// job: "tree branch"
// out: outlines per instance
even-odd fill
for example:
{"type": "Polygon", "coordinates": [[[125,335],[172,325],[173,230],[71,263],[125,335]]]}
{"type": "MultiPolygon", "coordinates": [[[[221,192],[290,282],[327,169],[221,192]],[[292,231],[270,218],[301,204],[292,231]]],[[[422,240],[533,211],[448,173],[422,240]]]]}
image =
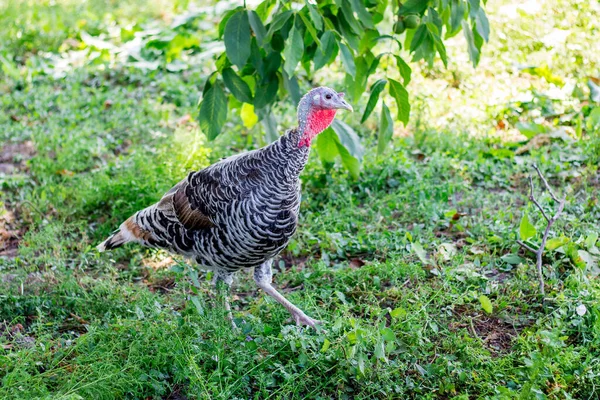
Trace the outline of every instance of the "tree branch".
{"type": "Polygon", "coordinates": [[[544,282],[542,266],[543,259],[543,255],[550,230],[553,225],[558,219],[564,208],[566,200],[566,193],[560,201],[553,193],[547,181],[542,174],[539,168],[534,163],[533,167],[536,171],[538,176],[554,201],[559,202],[558,207],[554,215],[550,218],[545,212],[540,204],[534,196],[534,189],[533,178],[529,176],[530,186],[530,191],[529,198],[539,210],[547,222],[547,225],[543,235],[541,243],[538,249],[534,249],[520,240],[516,242],[523,248],[535,254],[536,258],[536,268],[538,277],[540,292],[543,298],[545,294],[544,282]]]}

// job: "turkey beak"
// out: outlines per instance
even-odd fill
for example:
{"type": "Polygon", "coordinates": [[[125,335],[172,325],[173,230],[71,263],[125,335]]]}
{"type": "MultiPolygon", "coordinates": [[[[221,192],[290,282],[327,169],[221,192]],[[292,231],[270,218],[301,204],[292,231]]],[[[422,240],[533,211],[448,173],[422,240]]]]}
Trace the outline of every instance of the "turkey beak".
{"type": "Polygon", "coordinates": [[[349,103],[344,100],[344,94],[345,93],[342,92],[338,93],[338,101],[337,108],[339,109],[343,109],[353,112],[353,108],[349,103]]]}

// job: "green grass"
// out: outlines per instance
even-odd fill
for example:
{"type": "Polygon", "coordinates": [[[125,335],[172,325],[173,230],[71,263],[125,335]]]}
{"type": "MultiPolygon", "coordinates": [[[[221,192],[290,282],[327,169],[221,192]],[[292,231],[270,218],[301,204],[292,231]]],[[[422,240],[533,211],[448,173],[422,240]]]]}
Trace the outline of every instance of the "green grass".
{"type": "MultiPolygon", "coordinates": [[[[600,389],[600,285],[598,281],[599,160],[600,132],[586,128],[581,136],[565,116],[588,118],[590,106],[571,92],[564,99],[546,98],[555,86],[542,77],[512,69],[511,60],[530,64],[551,54],[551,72],[582,89],[599,64],[591,33],[598,22],[576,16],[595,11],[586,4],[553,0],[546,7],[559,11],[555,18],[541,18],[542,10],[504,21],[500,2],[489,15],[496,32],[480,69],[467,72],[458,62],[447,70],[418,66],[412,75],[413,122],[382,158],[368,152],[357,181],[338,165],[326,170],[313,153],[305,171],[301,220],[298,234],[276,263],[275,285],[311,316],[326,322],[321,330],[301,330],[292,325],[285,309],[256,289],[249,273],[239,273],[232,292],[234,315],[242,330],[232,332],[206,272],[197,273],[164,253],[130,246],[99,255],[93,247],[131,213],[155,201],[189,171],[261,142],[260,127],[244,129],[234,111],[225,134],[214,144],[207,144],[194,119],[198,95],[210,64],[191,61],[185,71],[167,72],[166,64],[147,72],[120,61],[110,52],[53,77],[54,65],[44,72],[45,53],[64,54],[80,45],[64,43],[79,39],[83,27],[73,15],[83,15],[94,34],[108,33],[110,26],[167,26],[171,17],[185,10],[185,3],[169,5],[167,13],[105,2],[7,3],[0,21],[0,54],[7,60],[0,76],[0,152],[10,144],[31,142],[35,155],[10,154],[14,170],[1,175],[0,231],[16,232],[17,253],[0,258],[0,399],[154,398],[225,399],[348,399],[393,398],[594,399],[600,389]],[[545,304],[539,296],[534,259],[516,245],[522,215],[526,211],[538,231],[532,242],[539,242],[545,223],[528,199],[528,179],[535,161],[558,193],[566,195],[566,208],[549,235],[568,242],[544,255],[545,304]],[[560,116],[544,118],[544,126],[565,125],[572,140],[555,138],[535,146],[516,131],[517,122],[539,121],[551,107],[560,116]],[[571,29],[576,45],[561,53],[528,38],[548,33],[555,27],[571,29]],[[504,85],[507,76],[519,83],[502,98],[489,99],[485,88],[504,85]],[[482,310],[481,295],[491,300],[492,313],[482,310]],[[452,105],[440,95],[440,83],[453,98],[452,105]],[[527,91],[534,93],[531,101],[517,100],[527,91]],[[502,120],[507,127],[485,135],[502,120]],[[451,105],[470,112],[448,114],[451,105]]],[[[367,148],[375,148],[373,130],[359,126],[357,115],[343,118],[358,129],[367,148]]],[[[279,111],[281,127],[293,123],[293,105],[284,103],[279,111]]],[[[535,181],[539,200],[549,213],[557,206],[535,181]]],[[[455,60],[465,51],[449,44],[455,60]]],[[[199,50],[215,36],[208,30],[199,50]]],[[[214,25],[211,15],[199,20],[214,25]]]]}

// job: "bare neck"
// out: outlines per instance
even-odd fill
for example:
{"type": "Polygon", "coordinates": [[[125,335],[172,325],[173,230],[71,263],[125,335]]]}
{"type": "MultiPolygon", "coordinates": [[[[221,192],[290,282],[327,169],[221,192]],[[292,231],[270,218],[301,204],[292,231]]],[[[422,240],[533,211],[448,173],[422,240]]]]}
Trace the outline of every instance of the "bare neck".
{"type": "Polygon", "coordinates": [[[298,121],[299,125],[298,130],[301,135],[301,137],[297,147],[310,147],[312,141],[315,137],[329,126],[333,120],[336,114],[336,110],[326,109],[317,109],[312,107],[305,111],[299,109],[298,116],[298,121]]]}

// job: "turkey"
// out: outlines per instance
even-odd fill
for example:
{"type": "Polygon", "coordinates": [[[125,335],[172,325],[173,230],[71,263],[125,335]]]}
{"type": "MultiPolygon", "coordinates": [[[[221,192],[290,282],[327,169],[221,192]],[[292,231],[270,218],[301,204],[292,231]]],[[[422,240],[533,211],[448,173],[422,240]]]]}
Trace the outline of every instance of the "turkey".
{"type": "MultiPolygon", "coordinates": [[[[159,202],[136,213],[120,225],[119,229],[97,247],[99,251],[111,250],[129,242],[134,242],[147,247],[164,249],[195,260],[202,268],[214,271],[214,283],[231,286],[234,273],[240,269],[254,268],[254,279],[259,288],[283,305],[291,314],[297,324],[313,327],[320,322],[311,318],[289,301],[272,286],[272,259],[285,248],[296,230],[301,197],[299,176],[308,159],[311,141],[332,123],[338,109],[353,110],[344,99],[344,95],[326,87],[318,87],[308,92],[300,101],[298,107],[298,127],[289,130],[275,142],[262,148],[226,158],[200,171],[192,172],[165,194],[159,202]]],[[[225,306],[229,320],[234,325],[229,302],[225,295],[225,306]]]]}

